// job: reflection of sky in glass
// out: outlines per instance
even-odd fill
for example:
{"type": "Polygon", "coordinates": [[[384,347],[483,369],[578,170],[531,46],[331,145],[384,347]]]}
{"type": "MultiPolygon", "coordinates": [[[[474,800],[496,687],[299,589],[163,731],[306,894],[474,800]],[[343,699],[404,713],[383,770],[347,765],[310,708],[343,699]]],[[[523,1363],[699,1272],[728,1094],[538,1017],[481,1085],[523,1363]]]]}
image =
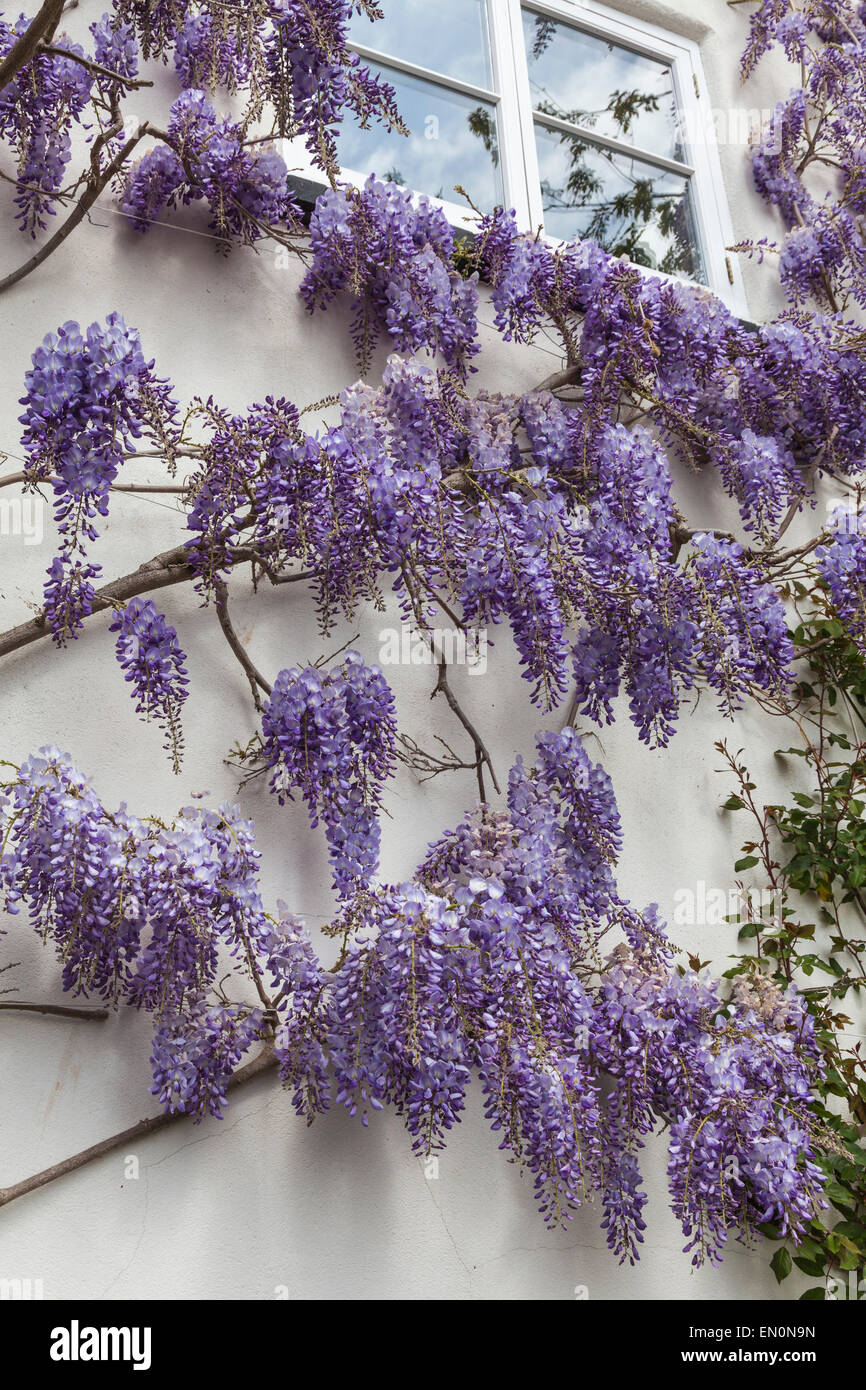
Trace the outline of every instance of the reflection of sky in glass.
{"type": "Polygon", "coordinates": [[[524,10],[523,18],[532,102],[535,109],[592,128],[600,133],[644,148],[648,152],[683,160],[684,152],[679,138],[672,72],[665,64],[614,45],[604,39],[524,10]],[[627,129],[606,109],[615,93],[637,93],[639,97],[658,97],[658,110],[636,109],[627,129]]]}
{"type": "Polygon", "coordinates": [[[591,236],[614,254],[625,254],[639,264],[692,279],[704,281],[687,180],[630,157],[612,153],[536,124],[536,140],[543,199],[545,231],[556,237],[591,236]],[[613,206],[613,200],[636,195],[646,197],[651,193],[651,205],[641,208],[613,206]]]}
{"type": "Polygon", "coordinates": [[[479,208],[486,211],[504,201],[497,153],[495,108],[476,99],[377,65],[368,65],[395,87],[398,110],[411,133],[408,137],[374,126],[366,132],[346,121],[337,139],[341,166],[354,171],[394,177],[411,189],[453,202],[463,202],[453,189],[459,182],[479,208]]]}
{"type": "Polygon", "coordinates": [[[384,19],[372,23],[363,15],[355,15],[349,27],[350,41],[475,85],[490,88],[493,82],[486,14],[486,0],[384,0],[384,19]]]}

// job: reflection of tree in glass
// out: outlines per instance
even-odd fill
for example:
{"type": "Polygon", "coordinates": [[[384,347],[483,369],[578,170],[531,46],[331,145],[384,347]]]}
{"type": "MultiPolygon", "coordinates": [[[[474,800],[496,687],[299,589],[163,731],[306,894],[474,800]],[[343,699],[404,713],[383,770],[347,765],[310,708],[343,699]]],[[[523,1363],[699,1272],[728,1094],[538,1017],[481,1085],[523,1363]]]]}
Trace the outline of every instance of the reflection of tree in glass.
{"type": "Polygon", "coordinates": [[[532,48],[532,55],[535,60],[541,57],[553,38],[557,27],[556,21],[537,14],[534,19],[535,31],[535,37],[532,48]]]}
{"type": "Polygon", "coordinates": [[[652,179],[628,174],[617,166],[617,157],[608,151],[593,149],[593,153],[607,160],[629,184],[628,188],[608,198],[602,197],[604,182],[585,162],[586,146],[576,137],[563,134],[560,138],[569,148],[571,166],[564,188],[556,188],[548,181],[541,182],[544,210],[587,209],[592,214],[581,230],[582,236],[596,241],[613,255],[626,256],[635,263],[670,274],[696,275],[694,250],[688,238],[688,189],[677,192],[657,191],[652,179]],[[651,225],[671,243],[660,262],[642,238],[651,225]]]}
{"type": "MultiPolygon", "coordinates": [[[[690,235],[688,192],[656,191],[652,177],[636,175],[629,170],[630,159],[563,131],[559,138],[568,155],[568,173],[563,187],[556,188],[548,181],[541,184],[545,210],[589,209],[592,215],[581,234],[596,240],[612,254],[628,256],[632,261],[672,274],[696,275],[697,267],[690,235]],[[594,161],[607,160],[620,182],[629,187],[605,199],[605,180],[594,161]],[[671,243],[660,262],[642,239],[650,226],[671,243]]],[[[640,115],[658,113],[663,103],[669,103],[673,121],[677,119],[673,87],[654,93],[637,90],[613,90],[603,108],[564,110],[540,83],[532,82],[539,97],[534,108],[541,113],[592,130],[604,116],[610,118],[615,136],[630,137],[640,115]]],[[[550,45],[557,30],[556,22],[539,15],[534,17],[533,59],[538,60],[550,45]]]]}
{"type": "MultiPolygon", "coordinates": [[[[493,165],[497,167],[499,160],[498,144],[495,120],[486,108],[479,106],[469,113],[467,120],[470,131],[481,139],[493,165]]],[[[406,187],[406,180],[398,167],[394,166],[382,176],[383,181],[406,187]]],[[[430,195],[442,200],[446,198],[444,186],[430,195]]]]}
{"type": "MultiPolygon", "coordinates": [[[[585,126],[594,126],[599,116],[610,113],[621,134],[628,135],[636,118],[641,112],[656,113],[663,97],[668,97],[672,120],[676,122],[677,114],[674,93],[672,87],[663,92],[655,94],[635,90],[625,91],[613,90],[605,108],[597,111],[577,111],[564,118],[585,126]]],[[[537,61],[549,46],[558,27],[557,22],[538,15],[534,18],[535,36],[531,51],[533,59],[537,61]]],[[[534,81],[535,89],[542,91],[541,85],[534,81]]],[[[614,45],[608,44],[608,51],[614,53],[614,45]]]]}
{"type": "MultiPolygon", "coordinates": [[[[589,143],[576,135],[560,132],[559,137],[568,157],[568,173],[564,187],[556,188],[548,181],[541,183],[545,210],[591,209],[592,216],[581,235],[595,240],[612,254],[628,256],[632,261],[669,274],[696,275],[697,269],[693,247],[688,234],[688,192],[656,191],[652,178],[629,173],[630,158],[589,143]],[[590,158],[607,160],[619,179],[630,187],[605,199],[603,177],[591,166],[590,158]],[[660,262],[641,239],[649,226],[654,226],[671,244],[660,262]]],[[[603,113],[611,115],[620,132],[626,136],[640,111],[656,111],[662,95],[615,91],[602,111],[564,110],[551,100],[540,102],[536,108],[539,112],[570,123],[592,128],[603,113]]]]}
{"type": "Polygon", "coordinates": [[[657,190],[652,178],[629,173],[630,157],[587,144],[580,137],[561,132],[559,138],[568,155],[568,171],[564,186],[555,188],[549,181],[541,182],[544,210],[587,210],[592,214],[582,229],[582,236],[595,240],[612,254],[628,256],[633,262],[671,274],[696,275],[694,251],[688,236],[688,193],[686,188],[681,191],[657,190]],[[589,157],[606,160],[627,187],[609,197],[604,196],[604,180],[589,161],[589,157]],[[642,238],[651,225],[671,243],[660,263],[642,238]]]}
{"type": "Polygon", "coordinates": [[[467,121],[471,133],[481,138],[495,168],[499,162],[499,156],[497,136],[495,121],[490,112],[483,106],[478,106],[469,113],[467,121]]]}

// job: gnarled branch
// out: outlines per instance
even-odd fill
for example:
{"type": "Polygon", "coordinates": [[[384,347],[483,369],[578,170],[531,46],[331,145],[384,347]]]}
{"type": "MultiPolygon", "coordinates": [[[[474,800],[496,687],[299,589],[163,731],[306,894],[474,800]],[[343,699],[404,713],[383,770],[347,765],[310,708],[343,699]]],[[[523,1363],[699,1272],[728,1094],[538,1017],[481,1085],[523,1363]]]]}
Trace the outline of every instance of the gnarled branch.
{"type": "Polygon", "coordinates": [[[102,76],[131,90],[146,87],[150,87],[154,85],[152,80],[144,79],[128,78],[83,55],[63,47],[48,43],[39,43],[37,52],[59,57],[76,63],[89,71],[95,76],[102,76]]]}
{"type": "Polygon", "coordinates": [[[11,1001],[1,1000],[0,1005],[0,1010],[27,1012],[86,1021],[103,1021],[109,1017],[109,1009],[102,1007],[90,1008],[18,1001],[11,1001]]]}
{"type": "Polygon", "coordinates": [[[260,673],[247,653],[234,628],[229,614],[227,586],[222,578],[216,576],[214,580],[215,605],[219,623],[230,649],[234,654],[245,673],[249,682],[256,710],[261,713],[262,705],[259,689],[270,695],[273,687],[260,673]]]}
{"type": "Polygon", "coordinates": [[[483,764],[487,765],[496,792],[500,794],[501,790],[490,755],[480,735],[462,709],[448,682],[447,669],[447,662],[443,657],[439,664],[439,674],[436,686],[431,694],[431,700],[440,693],[444,695],[449,706],[472,740],[476,755],[476,767],[480,799],[485,802],[486,796],[483,774],[483,764]]]}
{"type": "Polygon", "coordinates": [[[94,144],[91,159],[91,172],[87,175],[86,188],[65,221],[54,234],[27,262],[0,280],[0,293],[18,283],[41,265],[53,252],[59,248],[70,234],[84,219],[103,191],[120,171],[134,148],[150,129],[145,122],[124,144],[118,153],[102,171],[98,172],[98,154],[100,149],[123,128],[119,123],[101,134],[94,144]]]}
{"type": "MultiPolygon", "coordinates": [[[[189,580],[194,577],[186,546],[182,545],[154,557],[129,575],[113,581],[96,592],[92,606],[92,613],[104,611],[143,593],[189,580]]],[[[51,630],[43,614],[0,635],[0,658],[51,635],[51,630]]]]}
{"type": "Polygon", "coordinates": [[[20,70],[30,62],[43,42],[51,38],[63,13],[64,0],[44,0],[42,7],[23,33],[18,38],[15,43],[0,64],[0,91],[11,82],[20,70]]]}

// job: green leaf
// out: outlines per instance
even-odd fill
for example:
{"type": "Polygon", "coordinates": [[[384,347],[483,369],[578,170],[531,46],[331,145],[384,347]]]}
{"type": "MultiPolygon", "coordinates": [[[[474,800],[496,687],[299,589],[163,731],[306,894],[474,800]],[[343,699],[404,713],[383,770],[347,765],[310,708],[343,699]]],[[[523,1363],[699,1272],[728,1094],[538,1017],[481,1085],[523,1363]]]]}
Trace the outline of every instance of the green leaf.
{"type": "Polygon", "coordinates": [[[792,1268],[792,1259],[789,1250],[785,1247],[780,1247],[775,1253],[770,1263],[772,1269],[779,1284],[790,1275],[792,1268]]]}
{"type": "Polygon", "coordinates": [[[759,863],[758,857],[750,855],[740,859],[734,864],[734,871],[739,872],[751,868],[759,863]]]}
{"type": "Polygon", "coordinates": [[[823,1258],[823,1252],[818,1242],[808,1237],[805,1237],[797,1243],[797,1253],[803,1257],[818,1260],[823,1258]]]}
{"type": "Polygon", "coordinates": [[[846,1188],[837,1182],[831,1180],[825,1185],[824,1189],[825,1195],[829,1198],[831,1202],[840,1201],[846,1203],[850,1203],[853,1194],[846,1188]]]}
{"type": "Polygon", "coordinates": [[[825,1301],[826,1296],[824,1287],[813,1287],[803,1293],[798,1301],[825,1301]]]}
{"type": "Polygon", "coordinates": [[[774,1222],[759,1223],[757,1229],[759,1232],[770,1239],[777,1240],[781,1238],[780,1232],[778,1227],[774,1222]]]}

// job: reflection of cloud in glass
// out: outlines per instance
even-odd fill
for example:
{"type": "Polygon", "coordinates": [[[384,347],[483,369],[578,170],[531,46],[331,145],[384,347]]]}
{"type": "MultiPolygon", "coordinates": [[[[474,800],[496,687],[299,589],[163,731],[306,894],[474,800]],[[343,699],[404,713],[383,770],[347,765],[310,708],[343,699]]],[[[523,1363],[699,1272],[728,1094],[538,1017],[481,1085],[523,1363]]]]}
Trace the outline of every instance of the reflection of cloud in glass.
{"type": "Polygon", "coordinates": [[[492,75],[485,0],[423,0],[386,0],[384,18],[371,24],[364,15],[354,16],[349,29],[350,40],[358,44],[478,86],[491,88],[492,75]]]}
{"type": "Polygon", "coordinates": [[[536,125],[536,139],[544,209],[545,231],[564,240],[577,235],[591,237],[614,254],[627,256],[633,261],[664,272],[704,281],[687,179],[661,170],[634,158],[602,150],[572,137],[536,125]]]}
{"type": "Polygon", "coordinates": [[[680,139],[672,72],[666,64],[615,45],[606,40],[524,11],[523,18],[532,101],[535,109],[590,128],[608,137],[621,139],[653,153],[672,158],[685,158],[680,139]]]}
{"type": "Polygon", "coordinates": [[[343,167],[360,172],[395,177],[413,189],[454,202],[459,200],[453,189],[455,184],[462,184],[478,207],[488,211],[503,200],[496,136],[495,109],[472,98],[371,63],[373,70],[381,73],[395,87],[398,108],[411,133],[407,137],[376,127],[365,132],[346,122],[338,135],[338,154],[343,167]]]}

